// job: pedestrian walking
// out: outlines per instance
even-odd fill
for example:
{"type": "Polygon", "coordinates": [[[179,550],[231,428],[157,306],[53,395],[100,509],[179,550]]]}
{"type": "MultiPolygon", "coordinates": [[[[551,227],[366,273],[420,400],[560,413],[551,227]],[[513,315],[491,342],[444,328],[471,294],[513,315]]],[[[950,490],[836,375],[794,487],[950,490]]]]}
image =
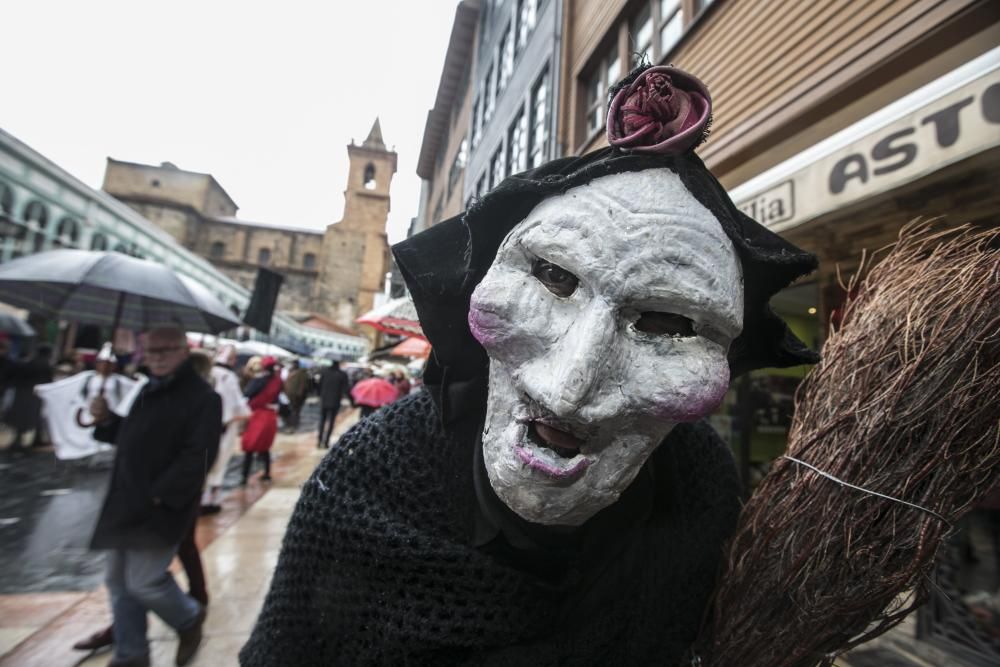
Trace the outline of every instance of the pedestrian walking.
{"type": "Polygon", "coordinates": [[[260,370],[247,385],[244,391],[244,395],[252,412],[242,438],[242,448],[245,453],[242,471],[242,484],[246,485],[251,470],[253,459],[255,454],[261,459],[264,467],[263,481],[270,481],[270,450],[277,432],[277,404],[282,388],[282,380],[276,368],[277,363],[273,356],[264,356],[260,362],[260,370]]]}
{"type": "Polygon", "coordinates": [[[251,416],[251,411],[241,391],[238,377],[233,369],[236,361],[236,351],[234,346],[226,345],[217,352],[211,372],[212,386],[222,399],[223,420],[224,428],[219,447],[219,453],[207,477],[201,512],[205,514],[216,513],[221,510],[220,494],[228,463],[235,451],[239,437],[240,424],[251,416]]]}
{"type": "Polygon", "coordinates": [[[109,446],[105,443],[99,443],[93,436],[93,427],[88,408],[95,397],[103,396],[109,404],[110,409],[117,412],[136,385],[135,381],[117,372],[117,359],[109,342],[100,351],[95,360],[95,370],[83,371],[74,375],[36,386],[35,392],[43,402],[43,411],[56,457],[62,460],[72,460],[91,456],[109,446]]]}
{"type": "Polygon", "coordinates": [[[51,346],[39,344],[30,360],[16,360],[9,358],[10,344],[8,338],[0,339],[0,420],[7,424],[15,433],[15,438],[9,449],[13,453],[20,453],[39,443],[42,423],[41,414],[42,401],[34,392],[36,385],[51,383],[53,378],[50,362],[51,346]]]}
{"type": "Polygon", "coordinates": [[[205,607],[180,589],[167,569],[180,544],[191,531],[207,469],[216,455],[222,428],[221,399],[193,368],[183,330],[175,328],[155,328],[147,334],[145,357],[151,375],[124,418],[112,412],[103,396],[94,399],[90,409],[96,424],[95,437],[116,445],[117,451],[108,491],[90,547],[108,550],[106,582],[113,612],[114,644],[113,667],[140,667],[150,665],[146,612],[153,611],[179,634],[176,664],[185,665],[193,658],[201,641],[205,607]]]}
{"type": "Polygon", "coordinates": [[[307,370],[301,367],[301,363],[297,360],[293,360],[290,365],[288,373],[283,386],[283,390],[289,401],[289,412],[287,423],[289,430],[297,429],[300,423],[301,410],[308,395],[310,386],[309,374],[307,370]]]}
{"type": "Polygon", "coordinates": [[[347,374],[339,368],[339,361],[333,361],[330,366],[323,370],[319,383],[320,405],[320,413],[319,432],[317,446],[321,448],[329,448],[329,441],[335,426],[336,417],[339,412],[343,398],[349,396],[350,383],[347,374]]]}

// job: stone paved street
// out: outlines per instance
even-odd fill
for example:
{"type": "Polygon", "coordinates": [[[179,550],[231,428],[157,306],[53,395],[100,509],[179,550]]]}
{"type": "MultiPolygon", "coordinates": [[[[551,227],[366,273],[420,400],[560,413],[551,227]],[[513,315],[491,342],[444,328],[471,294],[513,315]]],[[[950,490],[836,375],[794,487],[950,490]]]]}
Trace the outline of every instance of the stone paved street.
{"type": "MultiPolygon", "coordinates": [[[[21,518],[0,528],[0,667],[102,667],[111,658],[108,650],[91,656],[71,649],[72,644],[111,622],[106,593],[101,585],[102,565],[100,554],[92,554],[84,548],[101,502],[107,468],[52,470],[52,455],[40,452],[10,463],[1,473],[6,481],[4,499],[0,504],[0,518],[21,518]]],[[[210,601],[203,645],[193,665],[235,665],[237,652],[247,638],[266,591],[288,520],[302,486],[325,452],[316,448],[316,406],[307,404],[298,433],[279,434],[274,447],[273,482],[267,485],[255,472],[246,488],[239,488],[238,455],[231,464],[226,479],[227,491],[220,514],[200,518],[196,535],[208,582],[210,601]]],[[[151,615],[150,634],[153,666],[172,665],[177,640],[173,631],[151,615]]],[[[339,415],[335,438],[357,420],[357,410],[345,410],[339,415]]],[[[185,586],[182,570],[174,563],[180,585],[185,586]]]]}

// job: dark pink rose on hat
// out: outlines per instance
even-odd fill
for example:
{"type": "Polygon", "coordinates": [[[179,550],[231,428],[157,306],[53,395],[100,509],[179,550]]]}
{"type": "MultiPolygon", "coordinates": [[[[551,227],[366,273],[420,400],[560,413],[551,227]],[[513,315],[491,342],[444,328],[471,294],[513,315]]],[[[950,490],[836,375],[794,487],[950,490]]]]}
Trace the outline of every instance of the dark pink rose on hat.
{"type": "Polygon", "coordinates": [[[654,66],[644,71],[628,86],[618,91],[610,105],[607,122],[607,137],[611,145],[633,153],[664,154],[679,154],[698,144],[702,139],[711,114],[711,100],[707,89],[702,82],[690,74],[669,66],[654,66]]]}

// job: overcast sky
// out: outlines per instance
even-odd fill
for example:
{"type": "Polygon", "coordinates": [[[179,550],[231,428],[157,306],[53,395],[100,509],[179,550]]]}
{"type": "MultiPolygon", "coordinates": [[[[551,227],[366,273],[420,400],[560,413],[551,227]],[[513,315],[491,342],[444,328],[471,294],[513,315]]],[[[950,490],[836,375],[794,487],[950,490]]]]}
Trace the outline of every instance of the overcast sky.
{"type": "Polygon", "coordinates": [[[418,208],[419,182],[415,170],[425,119],[436,93],[457,0],[308,1],[304,0],[178,0],[152,3],[144,0],[27,0],[4,4],[0,62],[4,62],[0,103],[0,126],[94,188],[101,186],[106,157],[151,164],[169,161],[183,169],[212,173],[240,207],[239,217],[252,221],[319,229],[341,218],[348,163],[346,144],[364,139],[376,116],[380,116],[385,142],[399,153],[398,171],[393,180],[389,227],[390,243],[401,239],[418,208]]]}

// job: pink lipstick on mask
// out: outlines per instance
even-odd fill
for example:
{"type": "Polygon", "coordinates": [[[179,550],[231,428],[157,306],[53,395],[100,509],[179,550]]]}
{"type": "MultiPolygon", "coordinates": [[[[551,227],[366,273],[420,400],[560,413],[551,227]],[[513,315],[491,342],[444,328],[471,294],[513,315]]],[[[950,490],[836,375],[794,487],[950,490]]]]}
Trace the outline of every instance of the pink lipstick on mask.
{"type": "Polygon", "coordinates": [[[591,463],[590,459],[581,455],[580,449],[584,441],[568,432],[538,421],[531,421],[526,424],[526,443],[515,445],[515,450],[522,463],[552,478],[560,480],[571,480],[581,475],[591,463]],[[543,454],[541,447],[548,449],[553,455],[543,454]]]}

